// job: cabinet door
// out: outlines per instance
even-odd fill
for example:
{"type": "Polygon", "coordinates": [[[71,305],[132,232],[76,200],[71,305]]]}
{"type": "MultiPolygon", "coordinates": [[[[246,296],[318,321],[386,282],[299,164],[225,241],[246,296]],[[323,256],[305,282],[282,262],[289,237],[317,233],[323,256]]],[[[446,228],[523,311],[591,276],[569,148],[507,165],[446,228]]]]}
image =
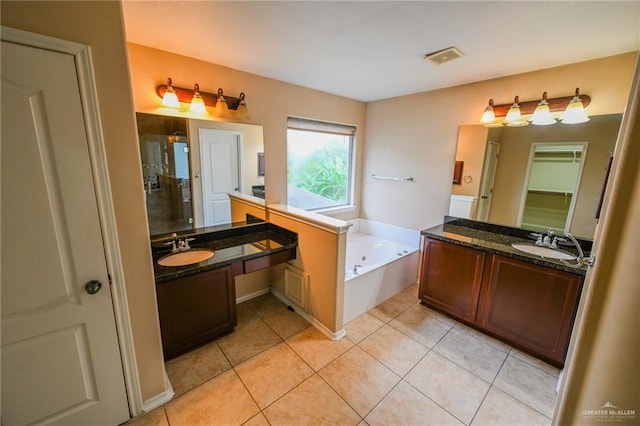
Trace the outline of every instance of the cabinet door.
{"type": "Polygon", "coordinates": [[[159,284],[157,288],[160,321],[165,359],[176,356],[233,330],[237,323],[236,314],[235,287],[230,267],[224,267],[159,284]]]}
{"type": "Polygon", "coordinates": [[[469,321],[475,321],[479,297],[485,253],[481,251],[431,239],[425,239],[419,294],[422,301],[459,318],[469,321]]]}
{"type": "Polygon", "coordinates": [[[484,287],[479,315],[479,323],[484,329],[501,336],[558,364],[562,364],[565,358],[579,297],[582,280],[581,276],[503,257],[494,254],[488,279],[484,287]]]}

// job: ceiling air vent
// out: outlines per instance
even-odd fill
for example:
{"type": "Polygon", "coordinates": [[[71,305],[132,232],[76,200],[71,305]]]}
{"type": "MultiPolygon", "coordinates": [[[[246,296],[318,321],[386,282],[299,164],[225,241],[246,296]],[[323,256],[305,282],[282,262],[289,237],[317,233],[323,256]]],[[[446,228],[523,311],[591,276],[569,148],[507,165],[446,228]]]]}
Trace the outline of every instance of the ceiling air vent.
{"type": "Polygon", "coordinates": [[[440,65],[442,64],[461,57],[465,55],[461,51],[454,47],[450,47],[445,49],[427,54],[424,58],[425,61],[428,61],[436,65],[440,65]]]}

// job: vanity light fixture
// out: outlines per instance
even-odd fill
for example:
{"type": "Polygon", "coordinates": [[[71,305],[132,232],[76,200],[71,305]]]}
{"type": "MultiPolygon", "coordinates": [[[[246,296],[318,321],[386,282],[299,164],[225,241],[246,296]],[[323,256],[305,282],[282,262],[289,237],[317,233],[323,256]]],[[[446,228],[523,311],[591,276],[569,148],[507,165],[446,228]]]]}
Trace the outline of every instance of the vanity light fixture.
{"type": "Polygon", "coordinates": [[[536,108],[534,112],[531,120],[532,124],[537,125],[551,125],[556,123],[556,120],[552,117],[547,99],[547,94],[546,90],[543,94],[542,99],[536,108]]]}
{"type": "Polygon", "coordinates": [[[591,103],[591,98],[587,95],[579,93],[579,89],[576,89],[576,95],[556,98],[545,98],[544,93],[542,101],[533,101],[519,102],[519,98],[517,95],[514,104],[505,104],[495,105],[492,99],[489,101],[489,105],[485,110],[480,121],[486,127],[500,127],[502,122],[510,126],[522,126],[528,124],[527,120],[521,117],[534,114],[532,118],[533,124],[538,124],[535,116],[535,111],[546,100],[550,113],[558,113],[565,112],[562,122],[566,124],[581,123],[589,120],[584,108],[591,103]],[[517,114],[515,106],[518,106],[520,111],[520,120],[515,119],[509,124],[509,120],[517,114]],[[491,120],[491,112],[496,119],[491,120]],[[511,116],[507,116],[509,111],[511,111],[511,116]],[[567,107],[571,104],[571,108],[567,107]],[[505,117],[503,121],[501,117],[505,117]]]}
{"type": "Polygon", "coordinates": [[[194,85],[194,94],[190,106],[190,111],[196,113],[207,113],[204,101],[200,93],[199,86],[196,82],[194,85]]]}
{"type": "Polygon", "coordinates": [[[584,108],[583,102],[580,98],[579,88],[576,88],[574,96],[566,108],[562,120],[561,120],[563,124],[576,124],[583,123],[589,121],[589,117],[588,117],[584,108]]]}
{"type": "Polygon", "coordinates": [[[221,117],[229,116],[229,111],[228,106],[223,94],[223,89],[219,87],[217,94],[217,100],[215,106],[214,114],[217,116],[223,116],[221,117]]]}
{"type": "Polygon", "coordinates": [[[179,108],[180,106],[177,94],[174,90],[172,84],[172,79],[169,77],[167,81],[166,89],[162,97],[162,102],[163,106],[174,108],[179,108]]]}
{"type": "Polygon", "coordinates": [[[247,119],[251,118],[249,116],[244,92],[241,92],[239,96],[239,101],[237,109],[235,115],[236,118],[241,119],[247,119]]]}
{"type": "Polygon", "coordinates": [[[519,96],[515,96],[514,102],[508,111],[505,120],[505,124],[510,127],[520,127],[528,125],[528,121],[522,118],[521,110],[519,104],[519,96]]]}
{"type": "MultiPolygon", "coordinates": [[[[170,100],[175,94],[176,102],[172,104],[172,108],[180,108],[180,103],[188,104],[190,105],[194,102],[194,98],[197,99],[199,94],[205,107],[203,112],[207,112],[206,107],[217,107],[219,95],[223,91],[220,88],[218,94],[201,91],[199,85],[194,85],[194,90],[180,87],[172,86],[170,77],[167,81],[168,84],[160,84],[156,86],[156,92],[160,99],[163,99],[163,106],[169,106],[164,102],[165,94],[170,93],[166,95],[170,100]],[[172,91],[174,95],[170,95],[172,91]]],[[[229,96],[222,96],[226,105],[226,113],[222,113],[220,116],[234,117],[236,111],[240,102],[240,98],[229,96]]],[[[224,109],[221,105],[218,109],[224,109]]],[[[196,100],[196,104],[200,102],[196,100]]],[[[196,113],[198,107],[196,105],[196,113]]],[[[189,111],[193,111],[190,107],[189,111]]],[[[248,116],[243,118],[249,118],[248,116]]]]}

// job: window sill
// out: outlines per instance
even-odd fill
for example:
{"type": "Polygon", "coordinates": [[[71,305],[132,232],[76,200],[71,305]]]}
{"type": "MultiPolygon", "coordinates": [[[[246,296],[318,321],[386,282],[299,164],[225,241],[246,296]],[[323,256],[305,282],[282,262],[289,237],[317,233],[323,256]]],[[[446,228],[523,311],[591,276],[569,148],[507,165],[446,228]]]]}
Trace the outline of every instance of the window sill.
{"type": "Polygon", "coordinates": [[[309,210],[315,213],[326,215],[337,214],[343,213],[352,212],[356,210],[356,206],[354,205],[348,205],[344,206],[332,207],[322,209],[314,210],[309,210]]]}

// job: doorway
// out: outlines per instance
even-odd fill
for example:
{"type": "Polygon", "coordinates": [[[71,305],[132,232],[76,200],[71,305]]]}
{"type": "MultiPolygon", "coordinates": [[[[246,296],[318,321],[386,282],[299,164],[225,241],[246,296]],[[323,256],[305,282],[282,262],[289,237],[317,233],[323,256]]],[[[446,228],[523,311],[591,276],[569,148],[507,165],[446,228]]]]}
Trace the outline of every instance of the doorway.
{"type": "Polygon", "coordinates": [[[477,211],[476,220],[487,222],[488,221],[493,191],[493,189],[499,156],[500,145],[498,142],[488,141],[487,149],[485,155],[483,170],[480,187],[480,197],[477,211]]]}
{"type": "Polygon", "coordinates": [[[557,233],[565,234],[569,232],[574,211],[587,150],[588,142],[573,142],[569,143],[533,143],[530,154],[526,179],[526,186],[522,196],[518,226],[538,231],[546,231],[550,229],[557,233]]]}

